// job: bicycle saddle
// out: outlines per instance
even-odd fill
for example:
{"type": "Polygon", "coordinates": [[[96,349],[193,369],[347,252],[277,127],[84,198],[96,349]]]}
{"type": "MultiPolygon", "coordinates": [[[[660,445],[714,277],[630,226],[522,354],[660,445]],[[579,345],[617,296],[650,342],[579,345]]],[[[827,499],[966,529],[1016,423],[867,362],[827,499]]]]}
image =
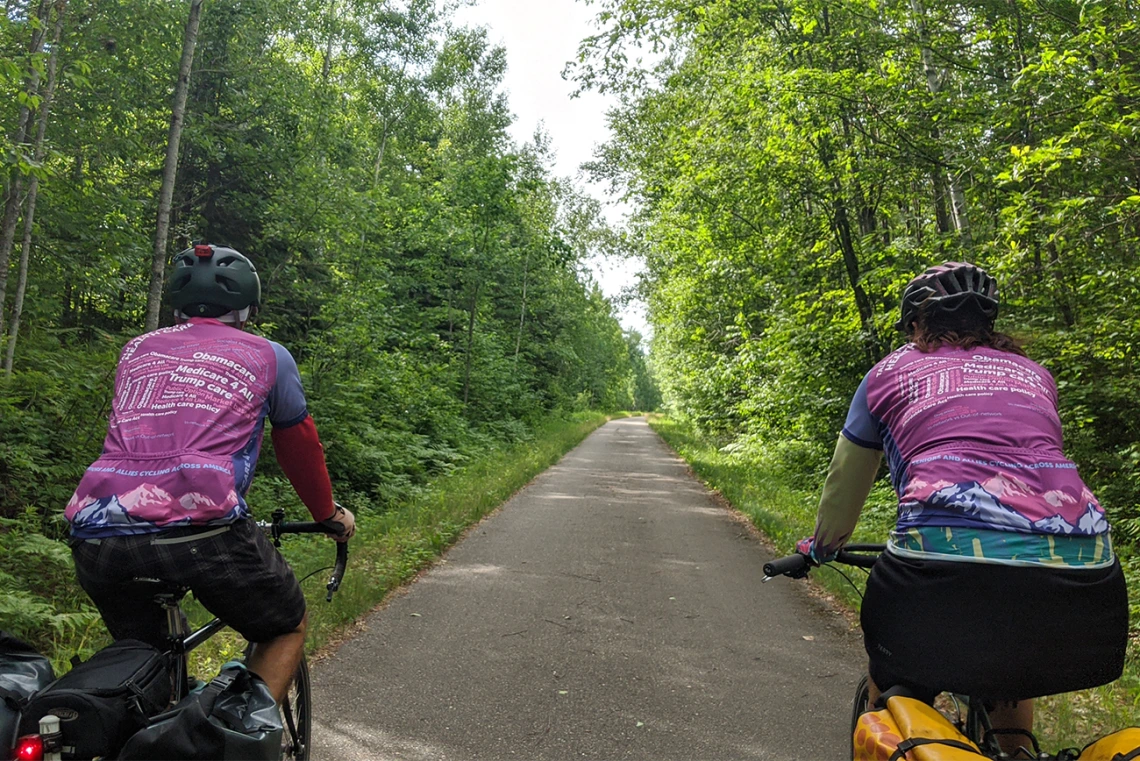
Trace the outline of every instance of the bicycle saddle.
{"type": "Polygon", "coordinates": [[[189,587],[161,579],[142,577],[134,577],[125,585],[142,594],[151,594],[159,603],[166,602],[177,604],[190,591],[189,587]]]}

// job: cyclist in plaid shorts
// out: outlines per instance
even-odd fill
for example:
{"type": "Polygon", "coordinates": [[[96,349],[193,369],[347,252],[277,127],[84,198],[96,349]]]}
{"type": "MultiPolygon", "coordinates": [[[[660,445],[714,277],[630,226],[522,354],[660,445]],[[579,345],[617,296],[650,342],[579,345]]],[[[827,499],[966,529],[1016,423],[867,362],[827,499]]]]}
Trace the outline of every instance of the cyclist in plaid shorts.
{"type": "Polygon", "coordinates": [[[115,395],[102,455],[86,471],[66,509],[78,580],[96,604],[114,639],[133,638],[162,645],[163,610],[148,597],[131,593],[133,577],[156,577],[189,587],[204,606],[255,645],[248,664],[279,701],[285,696],[302,653],[306,620],[305,601],[293,572],[253,522],[245,499],[259,455],[265,419],[270,420],[276,459],[315,520],[327,523],[343,542],[355,532],[353,513],[335,504],[321,444],[307,408],[296,363],[285,347],[242,330],[260,304],[260,281],[251,260],[227,246],[197,245],[176,256],[168,289],[177,324],[140,336],[126,344],[117,367],[115,395]]]}

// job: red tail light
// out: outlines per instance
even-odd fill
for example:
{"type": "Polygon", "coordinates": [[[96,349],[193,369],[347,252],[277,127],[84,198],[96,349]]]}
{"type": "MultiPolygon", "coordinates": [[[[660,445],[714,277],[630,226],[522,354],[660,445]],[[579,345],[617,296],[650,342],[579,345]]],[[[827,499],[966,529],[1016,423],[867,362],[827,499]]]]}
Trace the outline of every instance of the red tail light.
{"type": "Polygon", "coordinates": [[[44,757],[44,743],[41,735],[27,735],[19,738],[16,744],[14,758],[18,761],[43,761],[44,757]]]}

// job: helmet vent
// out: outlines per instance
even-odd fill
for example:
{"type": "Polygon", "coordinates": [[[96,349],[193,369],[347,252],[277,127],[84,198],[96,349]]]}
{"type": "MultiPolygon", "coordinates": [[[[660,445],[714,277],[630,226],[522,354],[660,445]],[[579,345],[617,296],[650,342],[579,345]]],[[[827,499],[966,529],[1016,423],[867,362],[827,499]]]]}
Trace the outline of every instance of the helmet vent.
{"type": "Polygon", "coordinates": [[[228,293],[236,294],[240,294],[241,290],[237,283],[230,279],[219,274],[215,276],[215,280],[218,285],[228,293]]]}

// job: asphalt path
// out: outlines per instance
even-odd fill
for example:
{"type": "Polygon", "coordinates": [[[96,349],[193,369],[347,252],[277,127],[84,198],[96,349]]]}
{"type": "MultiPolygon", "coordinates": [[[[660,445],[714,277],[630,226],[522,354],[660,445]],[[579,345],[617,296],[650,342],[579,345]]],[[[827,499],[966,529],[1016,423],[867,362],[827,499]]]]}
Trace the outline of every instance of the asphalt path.
{"type": "Polygon", "coordinates": [[[640,417],[608,422],[477,527],[428,572],[367,619],[362,631],[314,667],[314,757],[318,759],[729,759],[839,759],[847,757],[850,701],[864,658],[858,634],[800,583],[782,578],[761,586],[762,564],[773,556],[734,514],[720,505],[640,417]]]}

